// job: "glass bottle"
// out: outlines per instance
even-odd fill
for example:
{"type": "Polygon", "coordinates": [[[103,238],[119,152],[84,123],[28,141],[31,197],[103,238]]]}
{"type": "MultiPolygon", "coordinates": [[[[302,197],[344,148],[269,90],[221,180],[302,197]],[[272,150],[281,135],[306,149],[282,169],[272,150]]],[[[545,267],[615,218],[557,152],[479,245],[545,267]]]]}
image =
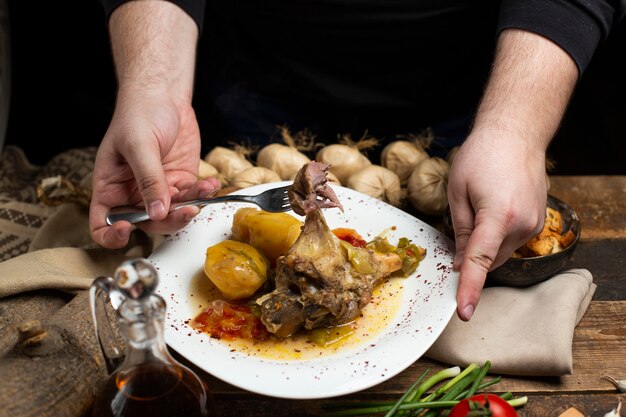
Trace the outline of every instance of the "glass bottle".
{"type": "Polygon", "coordinates": [[[110,375],[96,397],[93,407],[93,417],[130,417],[141,416],[160,417],[212,417],[216,415],[211,395],[206,385],[194,372],[177,361],[168,352],[164,338],[164,321],[166,306],[164,299],[154,292],[158,283],[158,274],[150,262],[142,257],[122,263],[115,273],[115,277],[97,277],[90,288],[90,304],[96,332],[110,375]],[[120,348],[121,342],[116,334],[107,314],[108,302],[116,311],[116,321],[125,346],[125,352],[120,348]]]}

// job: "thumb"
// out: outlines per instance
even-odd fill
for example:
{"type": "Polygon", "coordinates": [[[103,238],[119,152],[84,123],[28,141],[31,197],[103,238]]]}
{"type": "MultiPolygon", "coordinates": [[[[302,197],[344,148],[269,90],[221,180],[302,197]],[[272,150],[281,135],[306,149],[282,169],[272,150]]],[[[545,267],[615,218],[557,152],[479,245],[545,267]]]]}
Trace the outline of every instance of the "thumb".
{"type": "Polygon", "coordinates": [[[151,152],[146,151],[136,152],[128,159],[129,164],[132,168],[135,179],[146,208],[151,220],[156,221],[163,220],[168,214],[170,202],[170,198],[169,187],[167,183],[159,152],[156,150],[151,152]]]}

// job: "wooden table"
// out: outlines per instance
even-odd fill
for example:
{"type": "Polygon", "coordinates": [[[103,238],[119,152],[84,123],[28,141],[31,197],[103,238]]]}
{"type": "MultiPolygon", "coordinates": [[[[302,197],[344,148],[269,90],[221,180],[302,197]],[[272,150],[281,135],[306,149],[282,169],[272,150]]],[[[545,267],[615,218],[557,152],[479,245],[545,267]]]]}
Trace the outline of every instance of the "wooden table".
{"type": "MultiPolygon", "coordinates": [[[[602,377],[608,375],[626,379],[626,177],[569,177],[552,177],[550,193],[573,206],[580,216],[582,227],[582,239],[568,267],[588,268],[598,286],[588,310],[575,331],[573,343],[574,374],[561,377],[537,378],[505,376],[493,389],[497,392],[510,391],[517,395],[528,395],[528,404],[519,410],[520,416],[557,416],[570,407],[575,407],[587,416],[602,416],[616,406],[620,397],[626,408],[626,394],[619,394],[613,385],[602,377]]],[[[303,401],[274,399],[242,391],[207,375],[206,379],[213,391],[224,417],[237,416],[315,416],[324,404],[338,399],[303,401]]],[[[380,399],[385,400],[398,399],[428,367],[433,372],[450,366],[422,358],[396,377],[364,391],[338,398],[351,401],[380,399]]]]}
{"type": "MultiPolygon", "coordinates": [[[[519,409],[519,416],[557,416],[570,407],[575,407],[587,416],[601,416],[616,407],[619,399],[626,405],[626,394],[621,394],[602,376],[609,375],[626,380],[626,176],[562,177],[551,177],[551,194],[569,203],[580,215],[582,227],[582,239],[568,267],[578,267],[590,270],[598,286],[588,310],[575,331],[573,346],[574,367],[573,374],[561,377],[505,377],[494,387],[493,392],[512,391],[516,396],[528,395],[528,404],[519,409]]],[[[325,404],[339,400],[357,401],[364,400],[396,400],[429,367],[432,372],[451,366],[422,358],[396,377],[364,391],[338,398],[323,400],[284,400],[249,393],[216,379],[191,365],[208,384],[212,391],[222,417],[271,417],[316,416],[325,404]]],[[[8,353],[17,340],[15,326],[27,320],[35,319],[44,320],[70,303],[73,297],[53,292],[43,291],[38,293],[0,299],[0,358],[8,353]]],[[[46,404],[40,398],[33,402],[32,409],[12,413],[0,404],[0,416],[84,416],[93,396],[94,373],[92,369],[76,370],[85,380],[81,383],[73,383],[71,391],[60,386],[32,387],[49,391],[46,404]]],[[[75,332],[83,332],[85,336],[91,331],[89,318],[78,310],[70,313],[77,321],[75,332]]],[[[3,374],[2,360],[0,363],[0,382],[9,376],[3,374]]],[[[93,340],[87,348],[94,354],[93,340]]],[[[18,394],[29,396],[31,392],[22,392],[18,394]]],[[[184,358],[178,358],[185,364],[190,365],[184,358]]]]}

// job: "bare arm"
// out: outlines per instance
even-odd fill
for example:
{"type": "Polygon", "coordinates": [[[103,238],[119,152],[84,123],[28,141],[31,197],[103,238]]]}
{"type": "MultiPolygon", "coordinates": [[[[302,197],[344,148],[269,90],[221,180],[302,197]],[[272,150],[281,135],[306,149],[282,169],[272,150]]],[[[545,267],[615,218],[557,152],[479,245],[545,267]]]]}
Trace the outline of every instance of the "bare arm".
{"type": "Polygon", "coordinates": [[[198,28],[192,19],[181,9],[168,1],[137,1],[126,3],[118,8],[111,16],[109,24],[111,42],[119,88],[121,92],[142,89],[164,88],[183,101],[190,102],[192,96],[196,46],[198,38],[198,28]]]}
{"type": "Polygon", "coordinates": [[[132,226],[126,222],[119,222],[107,227],[104,219],[110,207],[145,203],[152,220],[140,226],[148,231],[169,233],[183,227],[198,211],[197,207],[168,213],[171,199],[204,196],[219,186],[216,181],[197,181],[201,137],[191,102],[193,89],[196,45],[198,38],[198,27],[192,18],[179,7],[168,1],[132,1],[119,6],[110,17],[110,36],[119,88],[113,118],[98,151],[93,176],[93,194],[90,212],[90,231],[95,241],[105,247],[120,248],[127,244],[132,226]]]}
{"type": "Polygon", "coordinates": [[[451,171],[448,192],[457,248],[455,267],[460,269],[460,284],[457,296],[457,313],[461,319],[469,321],[477,305],[487,272],[503,263],[522,244],[541,229],[544,220],[547,189],[545,178],[545,151],[558,128],[578,78],[578,68],[570,56],[558,46],[546,38],[527,31],[509,29],[502,32],[498,40],[496,56],[490,77],[476,115],[471,133],[455,158],[451,171]]]}

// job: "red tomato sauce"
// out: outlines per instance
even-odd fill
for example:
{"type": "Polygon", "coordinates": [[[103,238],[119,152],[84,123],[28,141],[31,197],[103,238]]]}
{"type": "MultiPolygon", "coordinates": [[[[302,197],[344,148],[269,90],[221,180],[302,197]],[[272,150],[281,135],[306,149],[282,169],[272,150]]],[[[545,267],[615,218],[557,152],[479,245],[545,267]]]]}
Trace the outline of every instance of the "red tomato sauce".
{"type": "Polygon", "coordinates": [[[269,338],[270,334],[266,329],[259,318],[253,314],[252,309],[246,305],[232,304],[222,301],[214,301],[191,321],[191,325],[196,331],[204,332],[217,339],[233,340],[237,338],[242,338],[261,341],[269,338]]]}
{"type": "Polygon", "coordinates": [[[367,243],[356,230],[349,228],[337,228],[332,230],[336,237],[349,243],[355,247],[365,247],[367,243]]]}

